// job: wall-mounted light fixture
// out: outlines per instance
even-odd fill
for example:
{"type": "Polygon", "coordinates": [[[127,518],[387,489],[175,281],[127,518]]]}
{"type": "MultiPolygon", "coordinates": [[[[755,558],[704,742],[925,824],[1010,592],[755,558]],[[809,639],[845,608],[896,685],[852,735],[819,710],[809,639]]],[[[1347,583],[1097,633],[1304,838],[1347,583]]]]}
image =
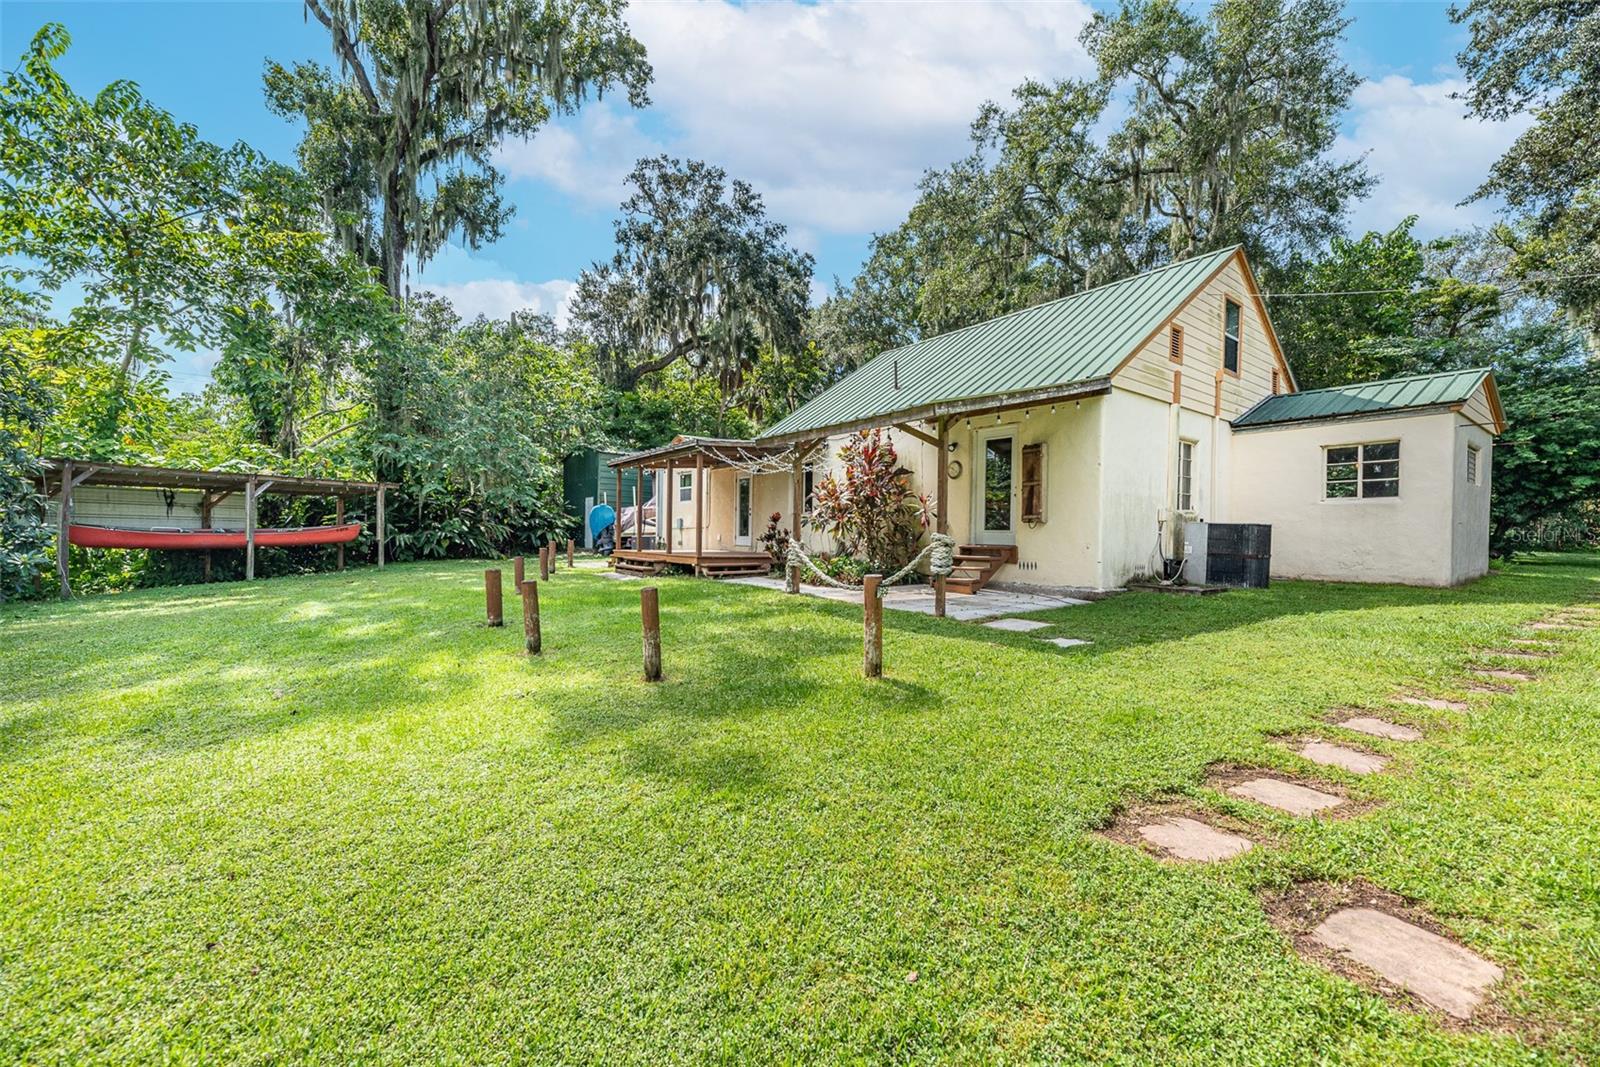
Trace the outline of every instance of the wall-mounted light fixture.
{"type": "Polygon", "coordinates": [[[953,440],[952,440],[947,443],[946,447],[948,452],[953,453],[958,450],[958,442],[953,440]]]}

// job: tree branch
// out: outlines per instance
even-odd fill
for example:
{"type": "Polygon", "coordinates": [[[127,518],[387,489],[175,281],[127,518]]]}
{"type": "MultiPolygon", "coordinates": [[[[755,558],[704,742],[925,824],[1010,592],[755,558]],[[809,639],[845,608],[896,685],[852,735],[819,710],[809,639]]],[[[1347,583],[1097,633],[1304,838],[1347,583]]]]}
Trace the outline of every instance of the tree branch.
{"type": "Polygon", "coordinates": [[[355,76],[358,86],[373,113],[379,113],[381,108],[368,75],[360,61],[354,45],[341,29],[335,29],[331,16],[323,9],[319,0],[305,0],[306,7],[332,34],[335,46],[342,59],[355,76]]]}

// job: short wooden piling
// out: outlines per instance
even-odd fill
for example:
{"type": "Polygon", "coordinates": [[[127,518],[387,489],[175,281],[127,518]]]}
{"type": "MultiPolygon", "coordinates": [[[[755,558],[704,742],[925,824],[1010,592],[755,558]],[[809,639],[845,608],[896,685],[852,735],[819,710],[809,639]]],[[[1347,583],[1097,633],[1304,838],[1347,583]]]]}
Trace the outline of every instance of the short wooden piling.
{"type": "Polygon", "coordinates": [[[548,545],[541,547],[539,553],[540,581],[549,581],[549,558],[548,545]]]}
{"type": "Polygon", "coordinates": [[[799,564],[791,563],[786,566],[786,592],[790,594],[799,594],[801,577],[799,564]]]}
{"type": "Polygon", "coordinates": [[[487,624],[492,627],[498,627],[503,625],[502,591],[501,570],[497,569],[487,569],[484,573],[485,583],[487,624]]]}
{"type": "Polygon", "coordinates": [[[946,575],[937,575],[934,580],[934,616],[943,619],[946,615],[946,575]]]}
{"type": "Polygon", "coordinates": [[[524,557],[520,555],[513,558],[514,585],[514,589],[520,591],[525,578],[525,566],[524,557]]]}
{"type": "Polygon", "coordinates": [[[566,545],[566,562],[569,569],[574,568],[575,539],[568,538],[566,545]]]}
{"type": "Polygon", "coordinates": [[[863,586],[864,608],[864,675],[870,679],[882,676],[882,602],[878,592],[883,576],[876,574],[870,574],[864,577],[863,586]]]}
{"type": "Polygon", "coordinates": [[[642,622],[644,678],[648,681],[660,681],[662,676],[662,655],[659,613],[658,590],[654,587],[643,587],[641,591],[641,618],[642,622]]]}
{"type": "Polygon", "coordinates": [[[525,581],[519,587],[522,600],[525,637],[525,654],[536,655],[542,651],[542,640],[537,583],[532,581],[525,581]]]}

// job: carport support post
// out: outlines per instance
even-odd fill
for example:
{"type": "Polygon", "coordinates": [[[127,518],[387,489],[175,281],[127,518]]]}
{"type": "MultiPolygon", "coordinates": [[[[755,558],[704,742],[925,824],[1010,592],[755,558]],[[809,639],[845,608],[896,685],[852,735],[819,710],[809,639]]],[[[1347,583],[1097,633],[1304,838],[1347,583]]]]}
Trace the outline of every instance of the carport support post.
{"type": "Polygon", "coordinates": [[[484,573],[485,584],[487,625],[491,627],[499,627],[503,625],[502,584],[501,571],[497,569],[486,569],[484,573]]]}
{"type": "Polygon", "coordinates": [[[864,607],[864,675],[870,679],[882,676],[882,604],[879,592],[882,575],[870,574],[864,577],[863,585],[864,607]]]}
{"type": "Polygon", "coordinates": [[[376,505],[377,509],[376,524],[377,554],[377,565],[381,570],[385,563],[385,513],[386,493],[387,485],[380,485],[377,492],[376,505]]]}
{"type": "Polygon", "coordinates": [[[525,654],[530,655],[538,655],[542,648],[542,638],[537,586],[536,582],[528,581],[520,583],[518,587],[522,598],[525,639],[525,654]]]}
{"type": "MultiPolygon", "coordinates": [[[[935,505],[936,533],[948,534],[947,494],[948,490],[948,418],[939,418],[937,425],[937,484],[935,505]]],[[[944,618],[946,614],[946,575],[936,575],[934,579],[934,617],[944,618]]]]}
{"type": "Polygon", "coordinates": [[[70,539],[69,535],[71,492],[74,472],[72,463],[68,460],[62,464],[61,475],[57,540],[57,569],[59,580],[61,598],[68,599],[72,596],[69,578],[69,561],[70,539]]]}
{"type": "MultiPolygon", "coordinates": [[[[344,526],[345,514],[345,501],[342,495],[336,498],[336,525],[344,526]]],[[[342,572],[345,568],[345,550],[344,543],[340,542],[337,549],[337,569],[342,572]]]]}
{"type": "Polygon", "coordinates": [[[246,556],[245,577],[247,581],[254,579],[255,565],[255,548],[257,505],[257,481],[252,477],[247,481],[246,492],[246,556]]]}
{"type": "Polygon", "coordinates": [[[643,663],[645,680],[653,682],[662,680],[662,655],[659,613],[658,590],[654,587],[643,587],[641,591],[641,613],[643,644],[643,663]]]}

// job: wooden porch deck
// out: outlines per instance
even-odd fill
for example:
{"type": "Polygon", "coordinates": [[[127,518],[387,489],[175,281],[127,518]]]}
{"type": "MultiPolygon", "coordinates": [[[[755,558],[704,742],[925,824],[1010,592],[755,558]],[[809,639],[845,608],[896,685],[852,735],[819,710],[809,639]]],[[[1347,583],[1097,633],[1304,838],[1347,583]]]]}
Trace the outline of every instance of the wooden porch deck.
{"type": "Polygon", "coordinates": [[[696,552],[691,549],[619,549],[612,552],[611,559],[616,569],[623,572],[647,575],[658,574],[669,565],[691,567],[696,576],[713,577],[737,577],[765,575],[771,571],[771,557],[763,550],[724,550],[696,552]]]}

